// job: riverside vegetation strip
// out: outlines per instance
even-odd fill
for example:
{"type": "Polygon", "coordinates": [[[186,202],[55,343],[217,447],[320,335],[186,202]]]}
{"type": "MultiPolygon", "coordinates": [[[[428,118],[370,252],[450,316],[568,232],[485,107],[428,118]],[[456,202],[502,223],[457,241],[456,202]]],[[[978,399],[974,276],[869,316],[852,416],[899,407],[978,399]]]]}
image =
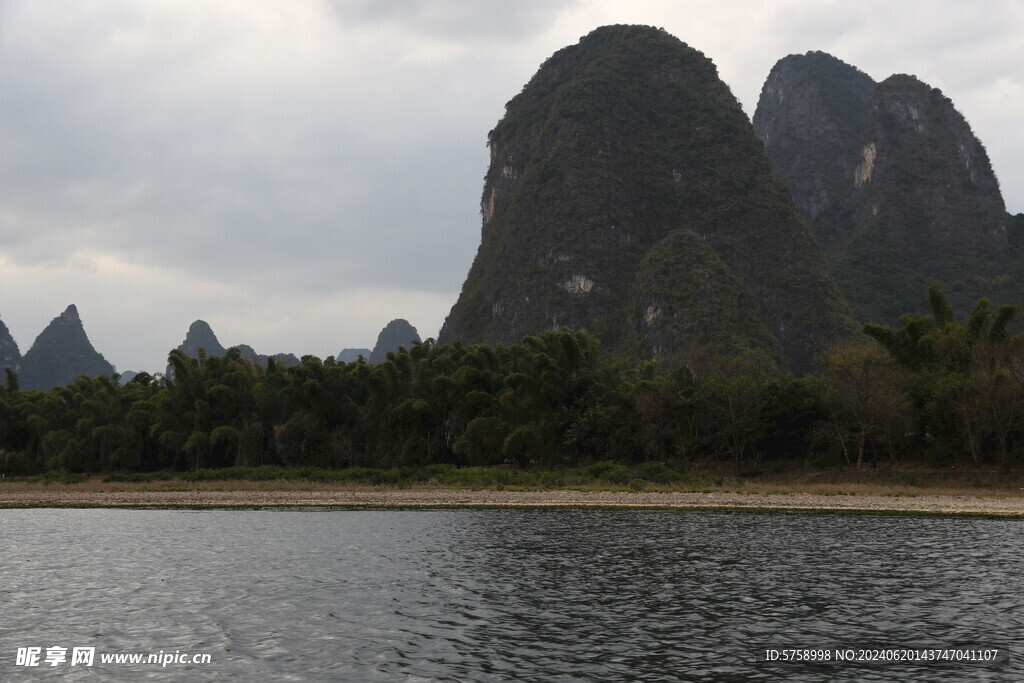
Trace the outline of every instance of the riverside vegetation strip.
{"type": "MultiPolygon", "coordinates": [[[[691,473],[689,480],[665,485],[634,478],[625,487],[594,477],[588,482],[580,471],[548,472],[513,472],[493,469],[489,484],[483,472],[470,473],[461,487],[443,476],[417,481],[407,473],[376,471],[381,476],[390,474],[393,483],[387,486],[304,479],[231,479],[232,470],[207,471],[206,478],[155,478],[148,481],[106,481],[96,476],[70,484],[47,479],[9,480],[0,484],[0,507],[169,507],[192,508],[310,507],[421,508],[479,507],[556,507],[583,508],[714,509],[765,511],[808,511],[923,514],[946,514],[1024,517],[1024,492],[1016,478],[983,471],[950,472],[933,470],[861,473],[843,471],[790,474],[763,478],[741,478],[710,473],[691,473]],[[576,482],[574,486],[551,487],[537,482],[555,477],[576,482]],[[502,485],[495,479],[515,480],[518,473],[521,484],[502,485]],[[928,484],[891,483],[898,480],[928,484]]],[[[363,471],[363,481],[375,471],[363,471]]]]}
{"type": "MultiPolygon", "coordinates": [[[[464,474],[477,467],[514,465],[531,472],[609,460],[589,467],[647,468],[652,461],[687,470],[700,462],[741,469],[772,467],[793,459],[820,469],[855,461],[857,468],[910,465],[996,467],[1011,472],[1024,458],[1024,334],[1012,332],[1013,305],[993,310],[981,299],[965,323],[957,323],[939,288],[928,290],[932,316],[902,316],[899,327],[866,326],[867,337],[828,348],[815,375],[799,378],[784,374],[763,352],[749,351],[738,356],[698,355],[628,365],[602,354],[597,340],[583,330],[546,332],[510,346],[416,343],[376,365],[304,357],[299,367],[252,366],[233,348],[223,357],[190,358],[172,350],[173,378],[140,374],[122,386],[108,378],[78,378],[74,384],[44,392],[20,390],[10,370],[0,394],[0,472],[8,476],[68,472],[186,472],[208,468],[275,465],[299,477],[308,468],[450,468],[464,474]]],[[[551,474],[543,486],[554,486],[560,474],[551,474]]]]}

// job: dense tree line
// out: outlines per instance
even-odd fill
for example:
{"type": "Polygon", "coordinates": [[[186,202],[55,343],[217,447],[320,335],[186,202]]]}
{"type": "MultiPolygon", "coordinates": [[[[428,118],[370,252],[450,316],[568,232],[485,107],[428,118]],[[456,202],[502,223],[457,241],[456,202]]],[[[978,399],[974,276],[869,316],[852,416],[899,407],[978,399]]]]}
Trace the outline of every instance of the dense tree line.
{"type": "Polygon", "coordinates": [[[296,367],[250,365],[234,348],[221,357],[192,358],[172,350],[167,377],[141,373],[123,385],[108,377],[88,378],[45,392],[20,390],[10,369],[0,395],[0,467],[6,473],[185,470],[270,464],[335,468],[417,466],[433,464],[559,467],[603,460],[691,464],[711,460],[733,461],[742,467],[779,459],[800,459],[821,464],[846,461],[859,467],[880,460],[1014,464],[1024,430],[1024,353],[1021,336],[1007,330],[1016,310],[1006,305],[994,313],[983,299],[961,325],[937,288],[930,293],[931,315],[904,315],[894,329],[869,324],[862,338],[837,344],[824,351],[818,373],[800,378],[782,374],[769,356],[757,350],[727,357],[692,348],[685,356],[633,366],[602,359],[596,339],[584,331],[544,332],[515,345],[435,345],[431,339],[390,354],[382,364],[344,363],[307,356],[296,367]]]}

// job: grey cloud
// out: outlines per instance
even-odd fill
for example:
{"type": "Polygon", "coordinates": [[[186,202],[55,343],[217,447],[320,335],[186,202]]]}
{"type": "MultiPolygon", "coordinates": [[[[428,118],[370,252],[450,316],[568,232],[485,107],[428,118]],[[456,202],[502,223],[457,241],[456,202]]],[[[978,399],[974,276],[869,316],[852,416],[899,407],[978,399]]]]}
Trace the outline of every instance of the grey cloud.
{"type": "MultiPolygon", "coordinates": [[[[434,290],[456,291],[474,250],[479,227],[475,197],[486,162],[485,135],[493,120],[472,125],[474,101],[463,96],[456,108],[440,99],[454,87],[444,70],[419,71],[384,62],[364,78],[311,92],[287,83],[264,82],[257,102],[238,102],[230,93],[202,102],[203,94],[179,83],[168,93],[132,79],[149,80],[148,72],[131,73],[114,82],[95,74],[61,74],[39,84],[24,76],[36,56],[21,54],[0,65],[0,88],[19,109],[0,118],[0,140],[12,142],[0,162],[1,245],[25,262],[52,261],[83,247],[138,250],[145,262],[236,277],[266,270],[295,271],[280,278],[315,289],[406,281],[434,290]],[[48,224],[46,232],[25,231],[24,217],[48,224]],[[388,232],[404,230],[402,239],[388,239],[388,232]],[[118,91],[135,93],[118,101],[118,91]],[[408,101],[422,103],[410,111],[408,101]]],[[[173,55],[150,61],[173,63],[173,55]]]]}
{"type": "Polygon", "coordinates": [[[862,6],[847,4],[798,2],[784,5],[776,12],[771,30],[788,42],[802,42],[813,36],[814,40],[822,44],[829,44],[849,34],[860,32],[869,19],[862,6]]]}
{"type": "MultiPolygon", "coordinates": [[[[820,3],[815,0],[801,0],[781,6],[765,29],[775,45],[783,46],[783,52],[800,52],[810,49],[824,50],[858,67],[879,81],[894,73],[909,73],[942,90],[963,113],[989,151],[1010,211],[1020,211],[1024,197],[1024,170],[1019,159],[1024,158],[1024,134],[1011,122],[1019,119],[1024,103],[1002,100],[1002,109],[996,107],[993,92],[1024,92],[1024,75],[1020,68],[1024,42],[1024,9],[1018,1],[1004,0],[982,3],[966,3],[953,0],[927,0],[916,2],[894,2],[871,0],[859,3],[820,3]]],[[[752,112],[758,89],[745,82],[746,109],[752,112]]],[[[782,55],[765,55],[767,69],[782,55]]]]}
{"type": "Polygon", "coordinates": [[[396,0],[385,2],[374,0],[331,0],[331,7],[343,26],[348,27],[369,24],[400,26],[415,33],[436,38],[474,42],[497,39],[509,41],[527,38],[546,27],[558,15],[580,5],[580,0],[518,0],[514,2],[481,2],[477,0],[396,0]]]}
{"type": "MultiPolygon", "coordinates": [[[[370,344],[388,318],[415,316],[401,307],[413,292],[427,297],[439,325],[445,296],[454,301],[480,240],[479,199],[487,163],[486,133],[548,54],[592,30],[602,6],[570,0],[487,3],[466,0],[252,4],[150,0],[145,6],[122,0],[71,3],[44,0],[0,1],[0,259],[19,264],[22,277],[45,271],[36,299],[10,302],[27,291],[2,280],[1,315],[42,307],[44,323],[73,301],[86,311],[90,335],[113,340],[125,330],[102,331],[111,292],[131,291],[131,308],[107,315],[107,321],[146,318],[148,340],[163,339],[148,354],[160,359],[195,317],[233,321],[228,341],[254,343],[258,335],[244,333],[246,319],[267,339],[285,329],[265,350],[312,351],[370,344]],[[82,251],[112,255],[138,269],[99,283],[75,266],[82,251]],[[318,301],[332,301],[323,316],[362,315],[359,335],[345,337],[346,320],[317,321],[318,301]],[[237,23],[269,9],[262,32],[255,36],[237,23]],[[347,301],[386,289],[399,292],[379,301],[347,301]],[[145,299],[170,288],[183,289],[180,300],[168,294],[148,305],[145,299]],[[291,307],[307,311],[290,324],[291,307]],[[428,59],[411,59],[423,45],[428,59]],[[317,345],[298,344],[305,334],[317,345]]],[[[989,128],[961,85],[980,91],[1001,77],[1020,84],[1020,6],[996,2],[957,11],[963,4],[786,2],[763,26],[734,26],[746,5],[651,4],[607,14],[613,20],[660,24],[726,66],[749,113],[773,61],[794,50],[825,49],[881,78],[895,71],[912,71],[944,90],[967,114],[991,152],[1024,149],[1017,126],[989,128]],[[694,25],[724,27],[711,44],[709,34],[687,35],[694,25]],[[930,64],[941,80],[922,70],[930,64]]],[[[997,167],[1011,206],[1019,206],[1024,189],[1018,169],[997,167]]],[[[143,366],[141,361],[122,359],[112,342],[100,349],[121,367],[143,366]]]]}

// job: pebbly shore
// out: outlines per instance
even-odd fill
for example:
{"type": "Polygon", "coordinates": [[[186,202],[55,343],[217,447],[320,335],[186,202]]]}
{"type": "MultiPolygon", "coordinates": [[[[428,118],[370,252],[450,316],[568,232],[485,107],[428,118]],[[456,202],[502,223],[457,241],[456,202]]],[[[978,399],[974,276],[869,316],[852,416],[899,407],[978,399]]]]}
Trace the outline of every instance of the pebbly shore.
{"type": "Polygon", "coordinates": [[[1024,496],[965,496],[941,494],[903,495],[861,495],[794,493],[782,494],[713,492],[641,492],[550,490],[534,491],[370,488],[346,490],[281,490],[93,491],[57,490],[5,491],[0,487],[0,507],[232,508],[296,507],[377,508],[540,507],[593,508],[705,509],[856,512],[975,515],[1024,517],[1024,496]]]}

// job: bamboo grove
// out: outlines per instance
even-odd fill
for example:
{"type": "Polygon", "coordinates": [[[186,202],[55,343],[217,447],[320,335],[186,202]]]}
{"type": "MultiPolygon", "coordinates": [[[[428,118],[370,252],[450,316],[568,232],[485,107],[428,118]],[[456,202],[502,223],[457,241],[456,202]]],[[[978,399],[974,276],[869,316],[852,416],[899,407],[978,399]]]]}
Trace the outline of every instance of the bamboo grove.
{"type": "Polygon", "coordinates": [[[622,463],[659,462],[686,468],[721,459],[751,468],[772,460],[799,459],[814,466],[847,462],[856,466],[905,461],[1015,465],[1024,447],[1024,336],[1008,331],[1016,309],[1007,305],[994,312],[982,299],[963,323],[958,323],[938,288],[929,289],[931,315],[903,315],[895,328],[867,325],[863,337],[827,348],[814,375],[798,378],[782,374],[768,355],[754,349],[738,356],[717,356],[705,349],[637,366],[602,359],[596,339],[584,331],[545,332],[513,345],[436,345],[430,340],[390,354],[383,364],[343,363],[307,356],[295,367],[250,365],[233,349],[222,357],[191,358],[172,350],[167,377],[142,373],[123,385],[109,377],[87,378],[44,392],[18,390],[17,376],[8,369],[0,397],[0,471],[13,476],[53,471],[104,472],[185,471],[236,466],[411,467],[435,464],[553,468],[613,459],[622,463]]]}

